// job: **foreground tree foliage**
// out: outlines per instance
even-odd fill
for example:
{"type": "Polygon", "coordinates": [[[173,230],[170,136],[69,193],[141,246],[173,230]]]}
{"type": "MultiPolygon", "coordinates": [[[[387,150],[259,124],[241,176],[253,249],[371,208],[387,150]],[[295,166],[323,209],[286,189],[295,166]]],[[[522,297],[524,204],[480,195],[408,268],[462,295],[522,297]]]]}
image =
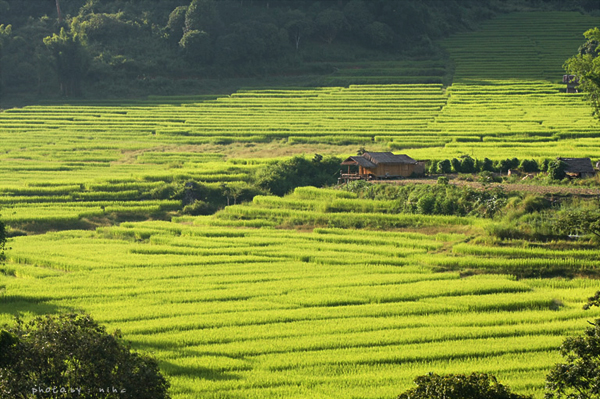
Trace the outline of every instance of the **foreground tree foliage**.
{"type": "Polygon", "coordinates": [[[524,396],[510,392],[509,388],[499,383],[494,376],[484,373],[473,373],[469,375],[456,374],[440,375],[430,373],[426,375],[417,377],[414,382],[418,386],[399,395],[397,399],[507,399],[529,399],[534,398],[531,396],[524,396]]]}
{"type": "Polygon", "coordinates": [[[600,397],[600,319],[596,319],[586,330],[582,336],[570,337],[565,340],[561,347],[561,353],[565,359],[565,363],[558,363],[548,374],[546,382],[546,399],[591,399],[600,397]]]}
{"type": "Polygon", "coordinates": [[[579,49],[579,53],[566,61],[564,67],[567,73],[576,76],[579,80],[579,86],[586,94],[594,109],[594,116],[600,119],[600,60],[598,57],[598,45],[600,42],[600,29],[594,28],[585,32],[584,36],[587,40],[579,49]]]}
{"type": "Polygon", "coordinates": [[[593,234],[597,240],[600,239],[600,210],[596,209],[586,208],[582,209],[577,208],[573,209],[567,210],[558,215],[555,223],[555,227],[557,231],[567,234],[593,234]]]}
{"type": "Polygon", "coordinates": [[[40,316],[27,323],[17,318],[16,325],[0,331],[0,398],[53,397],[59,398],[72,397],[90,398],[149,399],[162,399],[170,397],[168,393],[169,384],[159,371],[156,361],[150,357],[133,352],[123,343],[119,331],[109,334],[88,315],[80,314],[65,314],[57,316],[40,316]]]}

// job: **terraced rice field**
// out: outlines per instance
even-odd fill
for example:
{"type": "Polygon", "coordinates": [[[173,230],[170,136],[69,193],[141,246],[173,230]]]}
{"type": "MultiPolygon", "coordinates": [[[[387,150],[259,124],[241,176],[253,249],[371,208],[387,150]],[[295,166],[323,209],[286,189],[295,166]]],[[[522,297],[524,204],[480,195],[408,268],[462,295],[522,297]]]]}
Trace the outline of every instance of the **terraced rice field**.
{"type": "Polygon", "coordinates": [[[546,80],[552,82],[562,82],[563,71],[562,66],[566,59],[577,53],[577,49],[584,41],[583,32],[598,25],[600,18],[573,12],[524,12],[504,15],[486,22],[475,32],[467,32],[454,35],[442,42],[455,64],[454,83],[475,83],[479,80],[499,79],[532,80],[546,80]]]}
{"type": "MultiPolygon", "coordinates": [[[[599,131],[581,94],[562,94],[560,85],[547,82],[490,81],[483,84],[455,84],[447,89],[437,85],[371,85],[303,90],[246,90],[216,100],[179,103],[180,99],[170,99],[171,104],[126,104],[118,108],[99,104],[51,106],[34,106],[0,112],[0,138],[3,143],[3,152],[0,156],[0,202],[5,208],[3,215],[7,221],[32,222],[55,214],[75,220],[91,215],[102,216],[108,207],[126,207],[143,212],[153,205],[159,211],[173,210],[178,206],[170,202],[148,203],[149,193],[161,184],[194,180],[210,184],[240,185],[250,180],[253,172],[268,159],[240,159],[232,152],[206,153],[204,145],[242,141],[254,145],[281,140],[293,150],[295,144],[310,145],[318,152],[319,145],[342,144],[368,147],[375,145],[398,152],[405,152],[417,159],[447,159],[467,154],[477,158],[528,158],[583,157],[600,158],[599,131]]],[[[338,153],[340,157],[353,154],[338,153]]]]}
{"type": "MultiPolygon", "coordinates": [[[[68,230],[10,239],[7,264],[0,267],[0,323],[18,312],[29,315],[77,309],[87,311],[110,330],[119,328],[135,348],[153,352],[173,385],[173,398],[392,398],[410,386],[413,378],[431,371],[442,373],[490,372],[517,391],[542,397],[545,373],[559,359],[558,348],[566,335],[580,333],[600,310],[582,311],[582,302],[600,288],[596,279],[518,279],[509,274],[472,275],[463,271],[473,269],[502,273],[524,268],[540,270],[549,265],[573,272],[598,269],[600,253],[596,250],[560,251],[539,247],[508,249],[471,244],[487,222],[475,218],[393,214],[393,203],[361,200],[347,192],[303,188],[284,198],[257,196],[251,204],[230,206],[211,217],[177,217],[170,221],[127,222],[90,231],[68,230]]],[[[195,181],[216,185],[244,185],[258,167],[273,160],[238,157],[226,144],[258,146],[276,142],[292,149],[310,145],[315,152],[325,145],[380,146],[421,159],[443,159],[465,154],[480,158],[587,156],[600,159],[597,126],[581,96],[562,93],[560,65],[582,41],[581,33],[599,21],[581,15],[548,13],[524,24],[532,14],[519,14],[492,21],[481,30],[452,38],[445,44],[456,65],[456,82],[447,88],[436,82],[412,84],[371,84],[323,88],[242,90],[229,96],[157,98],[120,103],[98,102],[32,106],[0,112],[0,202],[2,219],[9,223],[49,223],[58,230],[77,227],[76,222],[116,212],[133,219],[139,214],[175,212],[180,205],[177,201],[152,199],[151,191],[165,183],[195,181]],[[462,52],[476,41],[494,47],[508,31],[512,50],[462,52]],[[533,53],[516,51],[529,42],[513,40],[519,29],[525,30],[543,68],[527,63],[533,53]],[[539,38],[544,30],[553,46],[539,38]]]]}
{"type": "MultiPolygon", "coordinates": [[[[352,230],[330,227],[327,217],[336,203],[347,201],[343,215],[361,216],[359,210],[375,217],[385,215],[375,208],[370,212],[344,192],[299,188],[294,195],[275,202],[259,197],[251,205],[231,207],[216,216],[179,219],[173,222],[140,222],[88,231],[68,231],[13,239],[0,282],[3,292],[1,320],[6,322],[14,312],[41,313],[70,309],[84,309],[110,329],[119,328],[136,348],[154,352],[172,383],[174,398],[212,398],[338,397],[391,398],[410,386],[413,377],[432,371],[441,373],[490,372],[517,391],[541,394],[546,371],[560,358],[557,350],[565,335],[577,333],[600,311],[582,311],[582,302],[599,287],[594,280],[517,279],[507,275],[462,275],[457,272],[435,272],[450,262],[488,267],[561,262],[598,268],[598,251],[502,250],[465,244],[468,233],[423,234],[395,231],[352,230]],[[321,227],[305,232],[273,228],[284,209],[306,215],[296,204],[305,204],[321,216],[321,227]],[[241,208],[261,209],[264,213],[251,219],[241,208]]],[[[457,217],[452,224],[478,228],[479,220],[457,217]]]]}

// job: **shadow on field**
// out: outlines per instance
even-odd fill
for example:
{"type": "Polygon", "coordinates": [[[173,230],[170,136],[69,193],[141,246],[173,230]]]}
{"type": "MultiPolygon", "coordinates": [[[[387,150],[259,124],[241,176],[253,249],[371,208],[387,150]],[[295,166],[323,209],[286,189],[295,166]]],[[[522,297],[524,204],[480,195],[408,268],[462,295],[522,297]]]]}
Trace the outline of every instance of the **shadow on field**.
{"type": "Polygon", "coordinates": [[[191,377],[196,377],[214,381],[235,380],[240,379],[240,377],[229,373],[220,372],[203,367],[182,366],[174,364],[168,361],[161,360],[160,363],[161,369],[168,375],[175,376],[179,376],[183,375],[191,377]]]}
{"type": "Polygon", "coordinates": [[[16,316],[19,314],[27,313],[35,315],[55,314],[65,309],[55,305],[47,303],[37,298],[15,295],[3,295],[0,290],[0,313],[16,316]]]}

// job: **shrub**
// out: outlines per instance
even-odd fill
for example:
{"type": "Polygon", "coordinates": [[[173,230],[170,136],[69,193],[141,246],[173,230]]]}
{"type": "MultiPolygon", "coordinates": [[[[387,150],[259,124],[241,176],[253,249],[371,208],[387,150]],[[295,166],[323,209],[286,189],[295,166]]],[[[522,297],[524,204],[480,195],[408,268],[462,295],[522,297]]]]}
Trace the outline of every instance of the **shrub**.
{"type": "Polygon", "coordinates": [[[525,396],[512,393],[509,388],[499,383],[495,377],[489,374],[483,373],[473,373],[467,376],[460,374],[439,375],[432,373],[426,375],[417,377],[413,382],[418,386],[399,395],[398,399],[492,399],[523,399],[534,398],[531,396],[525,396]]]}
{"type": "Polygon", "coordinates": [[[469,156],[467,156],[463,158],[461,162],[460,167],[462,173],[475,173],[476,171],[475,164],[475,160],[469,156]]]}
{"type": "Polygon", "coordinates": [[[183,209],[183,213],[189,215],[197,216],[198,215],[210,215],[216,211],[215,207],[204,201],[199,200],[195,200],[192,204],[186,205],[183,209]]]}
{"type": "Polygon", "coordinates": [[[548,164],[548,174],[551,180],[563,180],[566,176],[565,170],[567,165],[566,164],[566,163],[560,160],[554,160],[548,164]]]}
{"type": "Polygon", "coordinates": [[[451,164],[452,170],[457,173],[461,173],[462,171],[461,163],[457,158],[453,158],[450,162],[451,164]]]}
{"type": "Polygon", "coordinates": [[[417,205],[417,206],[419,213],[424,214],[432,214],[434,213],[434,209],[436,202],[436,198],[435,196],[431,194],[426,194],[428,195],[423,196],[418,200],[417,205]]]}
{"type": "Polygon", "coordinates": [[[441,161],[437,164],[437,172],[442,174],[446,174],[451,173],[452,169],[452,166],[449,160],[446,159],[441,161]]]}
{"type": "Polygon", "coordinates": [[[440,176],[439,178],[438,176],[437,183],[439,185],[447,185],[449,184],[449,180],[447,176],[440,176]]]}
{"type": "Polygon", "coordinates": [[[600,318],[586,329],[583,336],[572,337],[566,338],[561,347],[561,354],[565,359],[565,363],[556,364],[547,376],[546,383],[546,399],[597,398],[600,391],[600,318]]]}
{"type": "Polygon", "coordinates": [[[481,171],[483,172],[479,173],[477,181],[484,184],[488,183],[497,182],[502,182],[502,178],[495,176],[492,172],[488,171],[481,171]]]}
{"type": "Polygon", "coordinates": [[[255,183],[260,189],[267,190],[275,195],[282,196],[291,191],[296,187],[307,186],[312,186],[319,187],[336,183],[341,161],[339,158],[331,157],[325,158],[315,156],[312,161],[306,159],[302,157],[297,156],[288,160],[279,162],[273,165],[266,166],[257,171],[255,178],[255,183]]]}
{"type": "Polygon", "coordinates": [[[481,171],[486,171],[491,172],[495,171],[493,163],[489,158],[484,158],[484,159],[481,164],[481,168],[480,166],[481,171]]]}
{"type": "Polygon", "coordinates": [[[538,172],[539,170],[538,163],[533,159],[526,159],[522,160],[519,166],[522,171],[528,173],[534,172],[538,172]]]}
{"type": "Polygon", "coordinates": [[[130,351],[129,347],[123,343],[119,331],[109,334],[89,316],[82,314],[65,314],[57,316],[39,316],[26,324],[18,318],[16,325],[12,327],[5,325],[5,329],[0,332],[0,398],[33,397],[55,387],[66,389],[60,396],[76,397],[75,392],[86,392],[82,397],[163,399],[170,397],[168,393],[169,384],[160,373],[157,363],[153,358],[130,351]]]}

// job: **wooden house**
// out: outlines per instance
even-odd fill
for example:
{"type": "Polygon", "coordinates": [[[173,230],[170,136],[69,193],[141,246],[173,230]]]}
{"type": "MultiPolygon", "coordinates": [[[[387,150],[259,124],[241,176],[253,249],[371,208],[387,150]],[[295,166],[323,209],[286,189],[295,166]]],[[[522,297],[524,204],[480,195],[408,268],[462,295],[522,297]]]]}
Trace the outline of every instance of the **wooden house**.
{"type": "Polygon", "coordinates": [[[425,162],[419,162],[404,154],[396,155],[390,152],[366,152],[360,156],[352,156],[346,159],[341,165],[348,167],[348,173],[342,173],[342,179],[346,181],[360,179],[379,179],[386,178],[407,177],[415,175],[423,175],[425,171],[425,162]],[[353,173],[350,168],[354,169],[353,173]]]}
{"type": "Polygon", "coordinates": [[[565,172],[568,176],[572,177],[585,178],[594,176],[596,172],[593,166],[590,158],[564,158],[560,157],[556,159],[562,161],[566,164],[565,172]]]}

